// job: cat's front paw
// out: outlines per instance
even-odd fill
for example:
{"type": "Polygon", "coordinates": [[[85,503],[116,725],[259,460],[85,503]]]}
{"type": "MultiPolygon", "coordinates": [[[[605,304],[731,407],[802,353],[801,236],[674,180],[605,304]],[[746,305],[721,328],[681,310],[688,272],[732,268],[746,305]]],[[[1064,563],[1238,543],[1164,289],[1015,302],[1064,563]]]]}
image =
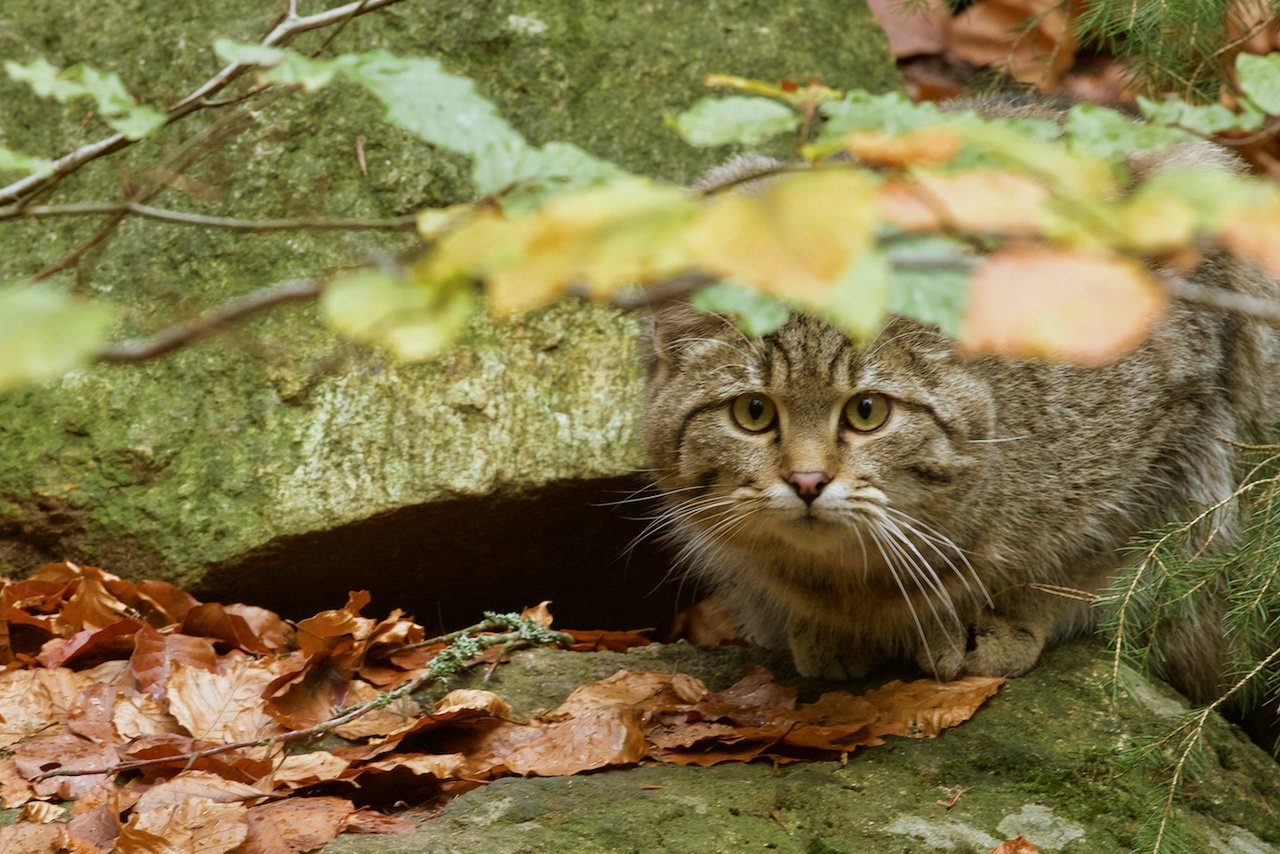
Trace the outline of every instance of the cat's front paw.
{"type": "Polygon", "coordinates": [[[815,621],[793,619],[788,623],[789,645],[797,671],[803,676],[831,681],[846,681],[866,676],[872,671],[872,664],[850,643],[830,627],[815,621]]]}
{"type": "Polygon", "coordinates": [[[1034,667],[1044,647],[1044,637],[1030,627],[1012,620],[995,618],[972,627],[966,636],[936,634],[927,645],[921,647],[916,657],[920,667],[942,681],[949,681],[963,675],[1014,677],[1025,674],[1034,667]]]}

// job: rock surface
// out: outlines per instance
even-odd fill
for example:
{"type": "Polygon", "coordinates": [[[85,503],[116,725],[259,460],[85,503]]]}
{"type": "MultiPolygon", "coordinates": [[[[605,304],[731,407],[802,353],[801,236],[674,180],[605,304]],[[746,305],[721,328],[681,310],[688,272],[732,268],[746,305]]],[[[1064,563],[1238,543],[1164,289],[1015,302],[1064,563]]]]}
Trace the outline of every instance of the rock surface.
{"type": "MultiPolygon", "coordinates": [[[[402,366],[327,334],[309,309],[284,309],[142,367],[95,367],[48,386],[0,394],[0,572],[21,575],[48,560],[73,559],[128,576],[162,577],[210,599],[253,602],[295,617],[342,604],[349,588],[369,588],[377,609],[403,608],[447,627],[472,623],[481,609],[511,610],[553,597],[566,624],[589,626],[626,613],[628,626],[669,621],[670,600],[646,595],[662,577],[663,567],[643,549],[626,558],[621,552],[642,526],[605,507],[637,489],[634,419],[641,392],[633,347],[637,318],[603,308],[564,303],[506,328],[478,319],[454,352],[430,365],[402,366]]],[[[330,46],[331,53],[385,49],[402,55],[439,57],[450,71],[468,75],[533,144],[565,139],[634,171],[683,182],[726,153],[688,148],[662,121],[702,97],[704,74],[717,72],[884,90],[899,85],[882,35],[862,3],[566,3],[559,0],[409,0],[351,22],[330,46]]],[[[118,199],[189,157],[194,162],[152,204],[191,212],[249,219],[299,215],[387,217],[467,199],[468,165],[381,121],[382,108],[356,87],[339,83],[311,95],[294,91],[251,102],[245,111],[204,111],[64,181],[46,202],[118,199]]],[[[413,245],[412,235],[354,232],[246,234],[132,219],[53,281],[115,303],[123,313],[119,336],[138,336],[273,282],[359,264],[413,245]]],[[[0,8],[0,56],[25,63],[41,56],[61,68],[79,61],[116,72],[143,102],[162,106],[184,96],[219,69],[209,45],[219,36],[253,42],[270,28],[282,4],[248,0],[155,2],[151,0],[69,0],[55,4],[9,3],[0,8]]],[[[80,101],[64,107],[0,78],[0,143],[25,153],[53,156],[106,134],[80,101]]],[[[95,218],[0,222],[0,280],[17,280],[53,265],[93,238],[103,221],[95,218]]],[[[330,34],[322,30],[294,42],[305,53],[330,34]]],[[[300,2],[299,13],[312,15],[338,3],[300,2]]]]}
{"type": "MultiPolygon", "coordinates": [[[[416,834],[390,837],[342,835],[324,851],[336,852],[732,852],[753,851],[891,854],[937,852],[987,852],[1020,833],[1044,852],[1120,852],[1143,849],[1142,824],[1164,804],[1169,764],[1144,765],[1134,757],[1142,740],[1167,734],[1184,705],[1173,690],[1126,673],[1114,695],[1109,685],[1110,661],[1098,646],[1082,642],[1049,652],[1032,674],[1010,681],[969,720],[931,740],[888,737],[886,745],[856,750],[846,762],[799,763],[773,768],[768,762],[728,763],[706,768],[654,765],[556,778],[506,778],[458,797],[433,819],[407,814],[420,822],[416,834]],[[951,809],[941,804],[962,790],[951,809]]],[[[1208,729],[1204,764],[1178,796],[1174,829],[1188,851],[1261,854],[1280,851],[1280,768],[1237,730],[1216,717],[1208,729]]],[[[546,650],[516,654],[485,687],[506,696],[522,712],[555,707],[575,686],[611,675],[618,670],[684,672],[702,678],[713,691],[736,682],[746,661],[765,664],[785,682],[790,671],[786,660],[760,650],[678,644],[588,655],[546,650]]],[[[887,681],[849,686],[855,693],[887,681]]],[[[832,686],[807,683],[808,690],[831,690],[832,686]]]]}

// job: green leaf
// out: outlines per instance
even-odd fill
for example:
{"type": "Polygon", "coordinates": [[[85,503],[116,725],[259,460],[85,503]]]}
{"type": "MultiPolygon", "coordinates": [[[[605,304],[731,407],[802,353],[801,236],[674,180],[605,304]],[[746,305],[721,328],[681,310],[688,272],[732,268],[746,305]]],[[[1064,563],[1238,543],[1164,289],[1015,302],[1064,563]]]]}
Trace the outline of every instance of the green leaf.
{"type": "Polygon", "coordinates": [[[53,161],[43,158],[26,155],[0,146],[0,171],[14,171],[40,175],[50,174],[54,168],[53,161]]]}
{"type": "Polygon", "coordinates": [[[1192,105],[1180,100],[1154,101],[1139,95],[1137,101],[1140,111],[1147,121],[1176,126],[1192,132],[1191,137],[1207,137],[1226,130],[1252,131],[1261,127],[1266,114],[1248,99],[1240,101],[1242,112],[1238,114],[1220,104],[1192,105]]]}
{"type": "Polygon", "coordinates": [[[41,97],[53,97],[62,104],[76,98],[89,97],[95,99],[97,111],[110,127],[130,139],[140,139],[153,133],[166,123],[165,115],[147,106],[138,104],[125,87],[117,74],[102,72],[87,64],[80,64],[61,72],[41,57],[27,66],[7,61],[4,68],[14,80],[28,83],[41,97]]]}
{"type": "Polygon", "coordinates": [[[216,54],[225,61],[245,65],[260,65],[265,67],[258,75],[260,82],[302,87],[306,92],[313,92],[329,84],[340,71],[358,61],[355,55],[343,55],[334,60],[315,60],[292,51],[253,43],[245,43],[221,38],[214,41],[213,48],[216,54]]]}
{"type": "Polygon", "coordinates": [[[477,193],[482,196],[496,195],[506,213],[515,213],[536,209],[552,197],[570,188],[579,189],[627,176],[627,172],[613,164],[595,157],[569,142],[551,142],[541,148],[533,148],[522,141],[502,140],[486,149],[476,156],[473,166],[473,180],[477,193]]]}
{"type": "Polygon", "coordinates": [[[6,73],[15,81],[28,83],[39,97],[52,97],[62,103],[83,93],[83,87],[74,82],[59,76],[61,71],[41,56],[25,66],[13,61],[6,61],[4,65],[6,73]]]}
{"type": "Polygon", "coordinates": [[[327,323],[337,331],[363,343],[385,347],[402,359],[412,361],[427,359],[447,349],[455,341],[474,311],[475,297],[470,282],[460,279],[444,283],[422,282],[396,277],[384,271],[369,269],[335,280],[325,290],[320,304],[327,323]]]}
{"type": "Polygon", "coordinates": [[[892,313],[910,316],[924,323],[938,326],[943,333],[952,337],[958,336],[971,275],[965,263],[971,256],[964,245],[954,240],[930,236],[896,242],[886,253],[892,269],[890,284],[889,309],[892,313]]]}
{"type": "Polygon", "coordinates": [[[726,281],[710,284],[700,289],[691,296],[691,303],[700,310],[732,317],[741,329],[749,335],[758,337],[768,335],[788,321],[790,312],[784,304],[775,298],[758,292],[749,288],[726,281]]]}
{"type": "Polygon", "coordinates": [[[1265,112],[1272,115],[1280,115],[1280,53],[1272,53],[1265,56],[1258,56],[1243,52],[1237,55],[1236,68],[1240,88],[1246,96],[1265,112]]]}
{"type": "Polygon", "coordinates": [[[828,301],[820,310],[830,321],[855,339],[868,340],[878,333],[888,313],[890,302],[890,268],[888,260],[884,254],[869,249],[857,254],[835,284],[828,301]]]}
{"type": "Polygon", "coordinates": [[[102,343],[113,318],[110,310],[100,304],[75,299],[49,287],[37,285],[15,285],[0,289],[0,391],[26,382],[52,379],[89,362],[102,343]]]}
{"type": "Polygon", "coordinates": [[[801,119],[790,107],[768,98],[739,96],[723,98],[705,98],[673,120],[674,127],[690,145],[708,147],[734,143],[756,146],[779,134],[792,132],[799,126],[801,119]]]}
{"type": "Polygon", "coordinates": [[[1131,151],[1166,147],[1199,139],[1196,135],[1184,130],[1159,124],[1136,122],[1116,111],[1090,104],[1076,104],[1067,114],[1065,132],[1071,150],[1079,154],[1111,160],[1118,160],[1131,151]]]}

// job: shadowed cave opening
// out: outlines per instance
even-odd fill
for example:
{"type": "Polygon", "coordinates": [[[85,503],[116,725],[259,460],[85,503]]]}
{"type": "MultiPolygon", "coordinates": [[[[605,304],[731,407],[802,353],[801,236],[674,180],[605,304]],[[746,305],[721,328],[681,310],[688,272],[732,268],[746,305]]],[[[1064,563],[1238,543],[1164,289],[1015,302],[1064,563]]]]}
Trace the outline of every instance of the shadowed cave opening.
{"type": "Polygon", "coordinates": [[[670,572],[671,552],[649,537],[629,549],[648,524],[641,517],[656,512],[657,502],[619,503],[645,486],[635,476],[608,479],[560,483],[517,495],[470,497],[397,510],[333,530],[279,539],[234,562],[210,568],[204,585],[190,591],[203,601],[242,602],[268,608],[287,618],[302,619],[324,609],[343,607],[349,590],[368,589],[373,599],[362,615],[378,618],[399,607],[432,633],[453,630],[480,621],[484,611],[516,611],[550,598],[556,627],[579,629],[656,629],[650,636],[661,640],[670,628],[677,610],[696,601],[694,584],[670,572]]]}

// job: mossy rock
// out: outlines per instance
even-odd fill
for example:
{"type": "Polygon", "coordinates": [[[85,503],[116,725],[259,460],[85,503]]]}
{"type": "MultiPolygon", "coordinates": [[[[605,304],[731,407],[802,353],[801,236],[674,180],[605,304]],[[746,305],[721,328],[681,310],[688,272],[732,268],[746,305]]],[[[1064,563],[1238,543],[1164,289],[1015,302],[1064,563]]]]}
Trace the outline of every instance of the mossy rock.
{"type": "MultiPolygon", "coordinates": [[[[478,317],[453,352],[431,363],[407,366],[334,337],[308,308],[282,309],[144,366],[97,366],[49,384],[0,394],[0,571],[19,576],[49,560],[72,559],[127,576],[171,580],[206,598],[254,602],[296,617],[341,605],[349,588],[370,588],[379,613],[399,606],[446,625],[471,623],[482,609],[510,610],[547,598],[559,599],[565,624],[661,624],[670,618],[669,599],[644,597],[665,571],[645,549],[621,556],[642,525],[603,507],[638,488],[631,472],[642,466],[634,427],[642,389],[633,346],[638,318],[614,309],[566,302],[504,327],[478,317]]],[[[435,56],[452,72],[468,75],[533,144],[564,139],[633,171],[683,182],[727,154],[686,146],[663,122],[704,95],[703,77],[714,72],[884,90],[900,85],[883,35],[862,3],[567,3],[556,0],[409,0],[351,21],[326,49],[331,53],[384,49],[405,56],[435,56]]],[[[364,91],[341,81],[314,94],[280,92],[233,109],[204,110],[62,182],[44,202],[107,200],[159,180],[158,206],[247,219],[309,215],[385,217],[468,199],[469,165],[382,121],[382,107],[364,91]]],[[[141,335],[273,282],[367,263],[411,248],[413,235],[363,232],[242,234],[131,218],[52,281],[117,305],[122,317],[117,337],[141,335]]],[[[56,4],[12,3],[0,7],[0,55],[23,63],[41,56],[62,68],[81,61],[118,73],[141,101],[157,105],[175,102],[218,71],[213,39],[256,40],[273,25],[281,4],[250,1],[69,0],[56,4]]],[[[0,78],[0,145],[52,157],[107,133],[82,101],[63,107],[0,78]]],[[[0,279],[20,280],[62,260],[98,234],[101,218],[0,221],[0,279]]],[[[301,35],[292,46],[308,53],[331,33],[301,35]]],[[[332,3],[301,2],[299,14],[315,14],[332,3]]]]}

